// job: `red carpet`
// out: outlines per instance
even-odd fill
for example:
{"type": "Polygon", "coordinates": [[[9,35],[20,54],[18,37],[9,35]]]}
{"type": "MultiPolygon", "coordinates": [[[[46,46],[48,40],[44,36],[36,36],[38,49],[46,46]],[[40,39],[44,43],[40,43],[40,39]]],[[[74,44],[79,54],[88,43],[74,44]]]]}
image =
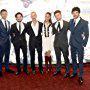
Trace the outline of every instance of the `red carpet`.
{"type": "MultiPolygon", "coordinates": [[[[3,78],[0,78],[0,90],[90,90],[90,65],[85,65],[84,68],[84,77],[83,75],[84,80],[84,84],[81,86],[79,85],[77,79],[79,78],[77,77],[73,79],[66,78],[66,79],[63,78],[64,72],[64,68],[62,68],[62,75],[59,75],[55,77],[52,76],[54,71],[55,71],[55,69],[53,66],[53,71],[50,73],[49,74],[45,73],[45,69],[44,71],[44,75],[41,75],[36,67],[36,71],[37,71],[36,75],[33,75],[31,71],[31,68],[30,67],[28,68],[30,72],[30,74],[31,75],[27,76],[22,72],[19,76],[17,76],[3,72],[3,78]]],[[[16,67],[14,66],[10,66],[10,68],[16,71],[16,67]]],[[[72,69],[71,72],[72,74],[72,69]]]]}

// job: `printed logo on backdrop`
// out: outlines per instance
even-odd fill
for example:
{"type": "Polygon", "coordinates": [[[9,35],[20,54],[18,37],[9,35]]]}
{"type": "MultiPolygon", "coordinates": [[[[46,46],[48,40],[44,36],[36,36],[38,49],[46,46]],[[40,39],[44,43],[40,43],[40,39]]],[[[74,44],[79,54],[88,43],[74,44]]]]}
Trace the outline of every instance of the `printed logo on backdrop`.
{"type": "MultiPolygon", "coordinates": [[[[26,8],[28,8],[30,4],[31,4],[35,1],[37,0],[20,0],[23,2],[23,6],[26,8]]],[[[43,1],[48,2],[50,0],[45,0],[43,1]]],[[[64,1],[66,2],[67,0],[64,1]]]]}
{"type": "Polygon", "coordinates": [[[32,4],[34,0],[20,0],[23,2],[23,6],[26,8],[28,8],[30,4],[32,4]]]}

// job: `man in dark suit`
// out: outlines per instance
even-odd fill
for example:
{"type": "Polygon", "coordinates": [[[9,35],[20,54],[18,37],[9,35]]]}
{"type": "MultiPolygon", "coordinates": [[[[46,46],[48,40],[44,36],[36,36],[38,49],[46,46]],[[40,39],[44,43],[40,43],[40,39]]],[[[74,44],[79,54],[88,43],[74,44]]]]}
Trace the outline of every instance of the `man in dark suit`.
{"type": "Polygon", "coordinates": [[[24,59],[23,58],[24,67],[23,71],[28,75],[29,73],[27,69],[27,45],[25,33],[26,33],[26,24],[22,22],[23,18],[23,17],[22,13],[19,12],[15,14],[15,19],[16,17],[17,22],[12,25],[11,26],[11,40],[14,46],[16,57],[17,66],[17,70],[16,75],[19,75],[21,73],[20,62],[20,49],[22,49],[22,51],[24,59]]]}
{"type": "Polygon", "coordinates": [[[68,54],[69,56],[68,47],[69,46],[68,43],[67,32],[69,28],[69,23],[66,21],[62,20],[62,18],[61,11],[57,10],[54,12],[55,17],[57,21],[53,24],[53,34],[55,34],[54,47],[57,61],[56,72],[55,70],[54,76],[59,75],[57,74],[61,73],[61,51],[63,54],[63,56],[65,60],[66,72],[64,76],[64,78],[69,77],[69,63],[68,54]]]}
{"type": "Polygon", "coordinates": [[[0,13],[1,14],[0,25],[0,77],[4,76],[2,74],[2,65],[3,57],[5,54],[5,59],[4,57],[5,61],[5,66],[6,70],[5,68],[6,72],[13,73],[15,72],[9,69],[9,63],[10,49],[10,35],[9,37],[10,33],[10,22],[6,19],[7,17],[7,10],[3,9],[2,9],[0,13]]]}
{"type": "Polygon", "coordinates": [[[70,77],[72,78],[76,76],[77,74],[77,67],[78,69],[77,64],[77,56],[78,54],[79,68],[79,72],[80,70],[79,77],[79,81],[81,85],[83,82],[82,76],[83,74],[83,65],[84,51],[84,46],[85,48],[88,40],[89,35],[88,22],[81,18],[80,15],[80,8],[76,7],[75,6],[72,10],[73,19],[70,20],[70,29],[71,33],[70,40],[71,51],[71,55],[73,66],[73,73],[70,77]]]}
{"type": "Polygon", "coordinates": [[[36,12],[31,12],[31,17],[32,21],[28,22],[27,25],[27,31],[30,37],[29,40],[29,47],[31,59],[31,66],[33,74],[35,74],[35,48],[37,51],[38,55],[39,69],[40,73],[43,74],[42,61],[42,38],[41,34],[42,32],[42,28],[43,24],[41,22],[37,21],[36,17],[37,19],[37,15],[36,12]]]}

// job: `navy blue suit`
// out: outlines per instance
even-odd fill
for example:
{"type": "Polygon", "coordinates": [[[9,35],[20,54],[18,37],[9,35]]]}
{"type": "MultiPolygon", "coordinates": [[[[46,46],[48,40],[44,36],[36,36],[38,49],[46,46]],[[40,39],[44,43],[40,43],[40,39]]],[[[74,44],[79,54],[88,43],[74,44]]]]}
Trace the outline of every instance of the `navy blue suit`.
{"type": "Polygon", "coordinates": [[[6,69],[10,69],[9,68],[8,64],[9,66],[9,62],[10,48],[10,35],[9,37],[10,33],[10,22],[8,20],[8,26],[7,31],[3,24],[1,19],[0,21],[0,71],[2,71],[2,64],[4,54],[5,56],[5,63],[6,69]]]}
{"type": "Polygon", "coordinates": [[[79,72],[79,77],[82,77],[83,73],[83,65],[84,51],[84,46],[85,48],[88,40],[89,35],[88,22],[84,20],[81,18],[80,19],[77,25],[74,27],[74,19],[71,19],[70,22],[70,29],[71,33],[70,40],[71,51],[71,55],[73,66],[73,74],[77,73],[77,62],[76,58],[77,60],[77,54],[78,56],[79,66],[80,74],[79,72]]]}

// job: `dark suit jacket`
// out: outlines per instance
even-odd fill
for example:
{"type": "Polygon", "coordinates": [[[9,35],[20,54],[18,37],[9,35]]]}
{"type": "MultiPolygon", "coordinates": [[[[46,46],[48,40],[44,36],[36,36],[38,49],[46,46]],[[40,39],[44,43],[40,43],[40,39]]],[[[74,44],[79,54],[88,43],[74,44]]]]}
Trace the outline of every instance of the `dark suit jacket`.
{"type": "Polygon", "coordinates": [[[10,22],[8,20],[8,24],[9,26],[8,30],[7,32],[1,20],[0,21],[0,45],[3,46],[7,41],[10,42],[10,22]]]}
{"type": "Polygon", "coordinates": [[[68,47],[68,43],[67,32],[69,28],[69,23],[67,21],[63,21],[63,27],[59,33],[58,31],[55,27],[56,22],[52,25],[53,27],[53,34],[55,34],[54,47],[63,47],[61,48],[65,47],[63,48],[67,47],[66,48],[68,47]]]}
{"type": "Polygon", "coordinates": [[[29,45],[32,49],[32,46],[34,49],[36,44],[38,47],[42,47],[42,35],[41,37],[43,23],[39,22],[39,26],[38,35],[36,37],[31,25],[32,21],[30,22],[28,22],[27,25],[27,32],[29,35],[30,36],[29,41],[29,45]]]}
{"type": "Polygon", "coordinates": [[[74,19],[71,19],[70,22],[70,29],[71,33],[70,40],[70,45],[72,45],[76,47],[79,47],[84,46],[85,47],[87,43],[89,35],[88,22],[84,20],[81,18],[80,19],[80,20],[76,26],[74,27],[73,25],[74,19]],[[83,37],[84,35],[84,39],[83,37]]]}
{"type": "Polygon", "coordinates": [[[11,25],[11,30],[10,34],[11,36],[11,40],[14,45],[26,44],[26,39],[25,35],[26,31],[26,24],[24,23],[25,28],[24,29],[20,35],[20,32],[17,28],[16,23],[15,23],[11,25]]]}

